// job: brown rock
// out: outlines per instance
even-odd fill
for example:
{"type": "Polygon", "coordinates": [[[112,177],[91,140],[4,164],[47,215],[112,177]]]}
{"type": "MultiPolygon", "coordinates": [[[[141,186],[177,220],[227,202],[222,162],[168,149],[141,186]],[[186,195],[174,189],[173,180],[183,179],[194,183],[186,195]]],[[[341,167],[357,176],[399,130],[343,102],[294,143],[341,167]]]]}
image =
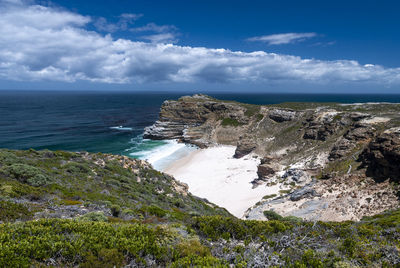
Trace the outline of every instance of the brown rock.
{"type": "Polygon", "coordinates": [[[273,158],[266,156],[261,161],[260,165],[259,165],[257,170],[257,174],[260,180],[263,180],[275,174],[276,171],[275,170],[272,165],[272,162],[273,158]]]}
{"type": "Polygon", "coordinates": [[[255,149],[257,145],[254,140],[254,139],[248,136],[244,136],[246,137],[241,137],[238,142],[237,145],[234,156],[234,158],[240,158],[250,153],[255,149]]]}
{"type": "Polygon", "coordinates": [[[400,128],[393,128],[386,131],[375,138],[368,146],[363,152],[360,157],[362,161],[363,166],[367,166],[367,175],[379,180],[384,180],[389,178],[396,181],[400,181],[400,128]]]}

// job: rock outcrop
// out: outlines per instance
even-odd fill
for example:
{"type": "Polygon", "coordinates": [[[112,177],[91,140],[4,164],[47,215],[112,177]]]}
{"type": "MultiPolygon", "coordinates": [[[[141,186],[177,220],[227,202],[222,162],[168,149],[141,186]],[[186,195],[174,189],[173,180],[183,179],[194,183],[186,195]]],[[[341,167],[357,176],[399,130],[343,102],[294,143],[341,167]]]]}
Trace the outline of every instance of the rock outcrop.
{"type": "Polygon", "coordinates": [[[385,131],[374,139],[363,152],[360,157],[362,161],[363,165],[367,167],[367,175],[379,180],[392,179],[390,180],[400,181],[400,128],[392,128],[385,131]]]}
{"type": "Polygon", "coordinates": [[[260,202],[249,211],[250,218],[264,218],[261,209],[268,209],[282,208],[282,214],[298,216],[308,219],[338,220],[359,219],[365,215],[371,215],[399,205],[390,184],[372,185],[363,185],[389,178],[396,181],[400,181],[400,128],[392,128],[400,125],[400,105],[392,104],[348,104],[344,105],[334,104],[289,104],[260,106],[227,101],[220,101],[204,95],[185,96],[176,101],[167,101],[162,105],[159,120],[152,126],[145,129],[144,137],[154,139],[174,139],[196,145],[203,148],[218,144],[237,145],[233,158],[241,158],[251,153],[261,158],[257,171],[257,177],[252,182],[254,187],[264,186],[278,188],[273,200],[260,202]],[[371,204],[354,195],[359,187],[365,196],[373,192],[377,196],[387,188],[388,204],[374,197],[371,204]]]}
{"type": "Polygon", "coordinates": [[[275,174],[276,171],[273,165],[273,158],[266,156],[261,161],[260,165],[258,166],[257,173],[259,180],[265,180],[269,177],[275,174]]]}
{"type": "Polygon", "coordinates": [[[336,121],[331,117],[316,114],[306,120],[305,125],[305,132],[303,136],[304,139],[308,139],[324,141],[329,137],[335,133],[340,127],[340,122],[336,121]]]}
{"type": "Polygon", "coordinates": [[[256,143],[252,137],[246,135],[246,136],[240,138],[237,144],[237,145],[234,156],[232,157],[239,158],[240,158],[250,153],[255,149],[256,149],[257,145],[256,143]]]}
{"type": "Polygon", "coordinates": [[[273,109],[269,111],[269,118],[277,122],[279,122],[290,121],[294,119],[296,115],[296,111],[290,110],[277,109],[273,109]]]}
{"type": "MultiPolygon", "coordinates": [[[[159,120],[155,122],[152,126],[145,128],[143,136],[144,138],[161,140],[166,139],[175,139],[197,145],[201,147],[205,147],[218,142],[218,135],[215,135],[217,126],[223,122],[223,119],[229,119],[225,122],[239,125],[243,125],[247,124],[249,120],[244,114],[247,109],[237,104],[230,103],[219,101],[207,96],[198,94],[198,95],[182,97],[177,101],[166,101],[162,104],[160,112],[159,120]]],[[[231,142],[237,142],[239,136],[235,135],[231,142]]]]}

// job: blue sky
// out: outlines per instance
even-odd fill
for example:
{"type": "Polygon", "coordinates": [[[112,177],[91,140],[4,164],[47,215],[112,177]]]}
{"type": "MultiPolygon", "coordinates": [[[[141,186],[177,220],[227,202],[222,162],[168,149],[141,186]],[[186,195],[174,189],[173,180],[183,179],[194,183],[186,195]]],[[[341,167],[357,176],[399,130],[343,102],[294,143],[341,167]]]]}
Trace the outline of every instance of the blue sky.
{"type": "Polygon", "coordinates": [[[364,93],[373,92],[400,93],[400,19],[400,4],[396,1],[185,1],[137,1],[121,0],[117,2],[105,0],[91,1],[63,0],[50,2],[46,1],[0,0],[0,85],[0,89],[68,89],[72,90],[93,89],[118,90],[218,90],[285,92],[335,92],[364,93]]]}

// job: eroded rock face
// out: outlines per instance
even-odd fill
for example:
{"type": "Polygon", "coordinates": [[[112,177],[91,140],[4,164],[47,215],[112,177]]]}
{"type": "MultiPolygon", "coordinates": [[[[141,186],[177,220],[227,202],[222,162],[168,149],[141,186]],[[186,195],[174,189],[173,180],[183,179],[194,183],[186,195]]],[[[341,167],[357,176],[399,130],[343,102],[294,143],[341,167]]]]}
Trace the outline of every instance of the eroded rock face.
{"type": "Polygon", "coordinates": [[[224,118],[228,118],[240,125],[244,125],[248,123],[249,119],[243,113],[247,110],[241,106],[236,104],[217,101],[205,95],[196,95],[192,96],[187,96],[183,97],[177,101],[166,101],[162,104],[158,121],[151,126],[145,128],[143,136],[144,138],[160,140],[169,139],[177,139],[185,142],[192,143],[201,147],[206,147],[214,142],[216,138],[212,135],[219,121],[224,118]]]}
{"type": "Polygon", "coordinates": [[[357,124],[354,125],[344,136],[346,139],[354,141],[359,141],[366,140],[370,138],[374,137],[375,133],[375,129],[369,125],[357,123],[357,124]]]}
{"type": "Polygon", "coordinates": [[[339,159],[349,154],[356,146],[357,145],[353,142],[345,138],[340,138],[334,145],[329,155],[328,159],[332,161],[333,160],[339,159]]]}
{"type": "Polygon", "coordinates": [[[305,132],[304,133],[303,138],[308,139],[324,141],[329,137],[338,131],[341,125],[339,120],[334,120],[335,113],[331,112],[332,113],[328,113],[316,114],[307,119],[304,125],[305,132]]]}
{"type": "Polygon", "coordinates": [[[240,158],[252,152],[257,146],[257,145],[253,138],[249,136],[244,136],[239,139],[237,146],[235,151],[234,158],[240,158]]]}
{"type": "Polygon", "coordinates": [[[363,165],[367,167],[367,175],[380,180],[384,180],[389,178],[396,181],[400,181],[400,128],[393,128],[387,130],[381,134],[377,136],[375,140],[373,140],[363,152],[360,157],[363,163],[363,165]]]}
{"type": "Polygon", "coordinates": [[[389,178],[399,180],[400,175],[400,152],[399,130],[391,129],[375,138],[379,130],[395,126],[400,119],[398,112],[400,106],[380,106],[382,108],[364,109],[364,105],[346,105],[345,109],[336,105],[310,106],[294,106],[296,110],[287,109],[288,105],[282,107],[274,106],[257,106],[227,101],[219,101],[203,95],[196,95],[189,97],[183,97],[176,101],[167,101],[162,106],[159,120],[153,126],[146,128],[144,138],[163,139],[176,139],[203,147],[211,146],[216,144],[237,145],[234,157],[239,158],[253,152],[263,157],[257,171],[258,178],[252,181],[254,188],[264,184],[268,187],[279,187],[276,199],[260,202],[265,205],[255,207],[250,218],[264,217],[262,209],[267,210],[277,208],[284,215],[292,215],[314,220],[340,220],[359,219],[365,215],[372,215],[386,209],[398,206],[398,200],[389,183],[377,183],[370,176],[377,178],[389,178]],[[354,163],[362,150],[362,160],[368,176],[365,175],[365,170],[354,163]],[[310,181],[322,174],[325,180],[314,180],[311,186],[310,181]],[[353,112],[361,110],[369,113],[353,112]]]}
{"type": "Polygon", "coordinates": [[[275,122],[279,122],[290,121],[294,119],[296,115],[296,112],[292,110],[274,109],[269,111],[269,118],[275,121],[275,122]]]}

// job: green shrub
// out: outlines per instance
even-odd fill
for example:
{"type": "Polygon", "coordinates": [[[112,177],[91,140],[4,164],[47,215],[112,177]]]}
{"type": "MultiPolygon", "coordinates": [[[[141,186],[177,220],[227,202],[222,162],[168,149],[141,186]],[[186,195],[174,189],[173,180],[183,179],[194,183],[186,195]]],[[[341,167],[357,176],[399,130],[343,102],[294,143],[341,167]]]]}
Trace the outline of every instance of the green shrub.
{"type": "Polygon", "coordinates": [[[277,194],[269,194],[271,195],[267,195],[262,198],[263,199],[265,200],[273,198],[277,196],[277,194]]]}
{"type": "Polygon", "coordinates": [[[210,250],[210,249],[202,245],[198,240],[193,240],[183,241],[178,244],[177,244],[176,248],[179,258],[180,258],[193,255],[202,256],[202,257],[211,255],[210,250]]]}
{"type": "Polygon", "coordinates": [[[85,174],[90,172],[91,171],[88,165],[86,164],[75,162],[69,162],[71,163],[67,163],[64,167],[64,169],[68,172],[72,174],[85,174]]]}
{"type": "Polygon", "coordinates": [[[221,124],[223,126],[232,126],[236,127],[241,125],[241,123],[239,123],[236,119],[228,118],[223,118],[221,124]]]}
{"type": "Polygon", "coordinates": [[[131,209],[124,209],[122,212],[123,215],[133,215],[136,213],[131,209]]]}
{"type": "Polygon", "coordinates": [[[357,244],[358,244],[354,237],[347,237],[343,242],[340,248],[340,250],[346,254],[348,256],[352,258],[355,254],[357,249],[357,244]]]}
{"type": "Polygon", "coordinates": [[[100,222],[104,222],[108,221],[108,219],[104,214],[103,212],[90,212],[88,213],[83,215],[78,218],[79,221],[91,221],[100,222]]]}
{"type": "Polygon", "coordinates": [[[275,212],[271,210],[267,210],[269,211],[264,211],[263,213],[265,217],[269,220],[282,220],[283,218],[282,216],[275,212]]]}
{"type": "Polygon", "coordinates": [[[0,152],[0,165],[9,165],[14,164],[18,162],[18,159],[14,153],[7,151],[3,150],[1,151],[0,152]]]}
{"type": "Polygon", "coordinates": [[[38,187],[49,183],[50,179],[46,176],[42,170],[36,167],[25,164],[12,164],[12,165],[4,167],[0,170],[0,172],[12,178],[16,179],[21,182],[26,183],[32,186],[38,187]]]}
{"type": "Polygon", "coordinates": [[[192,228],[196,230],[200,235],[205,236],[213,240],[217,240],[221,238],[225,239],[229,239],[231,238],[243,240],[250,238],[260,238],[260,236],[265,236],[271,233],[275,233],[282,232],[293,227],[291,223],[278,221],[266,221],[246,220],[246,221],[235,218],[216,216],[204,216],[202,217],[196,217],[193,219],[192,228]]]}
{"type": "Polygon", "coordinates": [[[310,267],[315,268],[321,268],[325,267],[320,259],[321,258],[318,258],[313,250],[309,249],[310,250],[306,250],[301,258],[301,261],[296,261],[293,265],[289,265],[289,267],[302,268],[306,268],[310,267]]]}
{"type": "Polygon", "coordinates": [[[0,201],[0,221],[13,221],[19,219],[23,220],[30,219],[33,215],[33,214],[29,209],[28,207],[22,204],[15,203],[8,201],[0,201]]]}
{"type": "Polygon", "coordinates": [[[285,221],[291,222],[294,223],[299,223],[303,222],[303,219],[299,217],[293,216],[286,216],[285,218],[284,216],[282,220],[285,221]]]}
{"type": "Polygon", "coordinates": [[[229,267],[229,265],[225,261],[211,256],[203,257],[193,255],[178,260],[173,263],[170,267],[173,268],[177,268],[196,267],[229,267]]]}
{"type": "Polygon", "coordinates": [[[167,213],[168,212],[163,209],[162,209],[159,207],[152,205],[154,206],[149,206],[145,208],[145,212],[146,211],[151,215],[153,215],[159,217],[164,217],[167,213]]]}
{"type": "Polygon", "coordinates": [[[146,266],[144,257],[151,256],[162,266],[166,266],[165,260],[168,260],[166,240],[168,233],[158,228],[149,228],[142,224],[114,224],[102,222],[90,222],[55,219],[43,219],[24,223],[0,224],[0,267],[24,267],[41,266],[34,264],[42,263],[51,258],[55,261],[53,267],[76,267],[82,264],[92,267],[98,263],[101,267],[111,264],[122,266],[126,260],[133,260],[146,266]]]}
{"type": "Polygon", "coordinates": [[[79,267],[88,268],[96,267],[107,268],[122,267],[124,262],[124,256],[122,252],[120,252],[116,249],[109,249],[103,248],[97,253],[99,254],[92,254],[94,253],[90,252],[87,254],[85,262],[83,262],[79,267]]]}

